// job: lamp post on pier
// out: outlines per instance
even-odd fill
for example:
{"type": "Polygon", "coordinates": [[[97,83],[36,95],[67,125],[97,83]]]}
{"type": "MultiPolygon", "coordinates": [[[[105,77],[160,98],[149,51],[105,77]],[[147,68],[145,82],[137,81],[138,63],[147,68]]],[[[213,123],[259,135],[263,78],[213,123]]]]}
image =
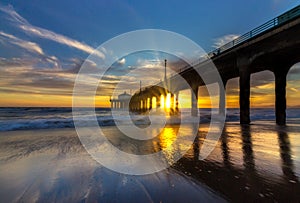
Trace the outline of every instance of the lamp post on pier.
{"type": "Polygon", "coordinates": [[[165,83],[167,79],[166,73],[167,59],[164,60],[165,64],[165,68],[164,77],[165,83]]]}

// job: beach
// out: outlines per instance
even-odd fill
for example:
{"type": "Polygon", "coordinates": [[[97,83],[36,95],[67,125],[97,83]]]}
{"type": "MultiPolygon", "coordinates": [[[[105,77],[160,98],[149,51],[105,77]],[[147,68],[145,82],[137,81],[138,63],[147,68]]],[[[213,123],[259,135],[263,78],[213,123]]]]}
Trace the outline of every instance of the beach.
{"type": "Polygon", "coordinates": [[[96,202],[181,202],[185,201],[189,202],[210,201],[225,202],[225,200],[208,187],[196,180],[188,176],[182,172],[172,168],[153,174],[142,176],[134,176],[119,174],[103,167],[91,158],[82,146],[78,138],[74,129],[59,129],[57,130],[35,130],[2,132],[0,136],[1,141],[0,190],[1,201],[6,202],[96,202]]]}
{"type": "MultiPolygon", "coordinates": [[[[198,159],[200,149],[208,130],[209,124],[200,124],[199,131],[194,143],[184,157],[167,169],[153,174],[138,176],[120,174],[103,167],[92,158],[82,146],[74,128],[29,130],[17,130],[0,132],[0,197],[3,202],[128,202],[221,202],[232,201],[236,202],[267,201],[290,201],[294,202],[300,200],[300,186],[299,182],[300,170],[300,144],[299,135],[300,125],[295,123],[284,127],[277,127],[273,121],[257,121],[250,125],[241,126],[236,122],[228,122],[225,126],[223,133],[217,145],[211,154],[204,160],[198,159]]],[[[104,130],[110,135],[110,139],[115,145],[122,146],[122,141],[126,144],[125,140],[116,141],[118,136],[115,126],[105,126],[104,130]]],[[[143,153],[154,150],[152,145],[148,143],[143,147],[143,153]]],[[[177,127],[167,126],[175,132],[177,127]]],[[[122,147],[125,151],[130,149],[122,147]]]]}

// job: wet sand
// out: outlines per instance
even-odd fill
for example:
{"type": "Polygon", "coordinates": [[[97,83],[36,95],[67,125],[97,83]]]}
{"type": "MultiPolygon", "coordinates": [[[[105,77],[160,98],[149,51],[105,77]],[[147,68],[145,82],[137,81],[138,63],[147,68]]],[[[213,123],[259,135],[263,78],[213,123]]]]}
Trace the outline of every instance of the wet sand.
{"type": "Polygon", "coordinates": [[[199,149],[206,134],[205,126],[200,126],[200,130],[199,135],[189,153],[176,164],[173,167],[181,171],[185,171],[192,177],[205,184],[224,195],[231,201],[238,202],[300,202],[300,186],[299,182],[300,172],[300,129],[299,124],[291,124],[285,127],[277,127],[274,122],[260,121],[252,125],[226,124],[223,134],[217,146],[208,158],[203,161],[197,159],[199,149]]]}
{"type": "MultiPolygon", "coordinates": [[[[244,202],[263,201],[300,202],[300,186],[299,182],[300,170],[300,141],[299,137],[300,125],[292,124],[286,127],[277,127],[273,122],[257,122],[252,125],[241,126],[236,123],[227,123],[218,144],[209,157],[201,162],[197,159],[208,129],[208,124],[201,124],[196,140],[184,157],[171,167],[155,174],[139,176],[122,175],[105,168],[92,159],[82,146],[74,129],[36,130],[0,132],[0,199],[4,202],[22,201],[27,202],[83,202],[182,202],[221,202],[225,201],[244,202]]],[[[139,142],[129,145],[134,147],[127,148],[125,144],[114,136],[117,132],[114,127],[106,127],[111,142],[125,151],[136,149],[142,154],[151,152],[155,149],[154,144],[160,139],[162,147],[175,137],[172,135],[176,132],[176,127],[169,126],[157,140],[147,143],[141,148],[139,142]],[[170,137],[169,141],[166,137],[170,137]]]]}
{"type": "MultiPolygon", "coordinates": [[[[196,180],[186,175],[182,172],[172,168],[151,175],[137,176],[125,175],[114,172],[103,167],[93,160],[82,146],[78,138],[74,129],[58,129],[56,130],[14,131],[0,133],[0,183],[0,199],[4,202],[116,202],[225,202],[225,200],[213,190],[196,180]]],[[[108,132],[112,129],[107,128],[108,132]]]]}

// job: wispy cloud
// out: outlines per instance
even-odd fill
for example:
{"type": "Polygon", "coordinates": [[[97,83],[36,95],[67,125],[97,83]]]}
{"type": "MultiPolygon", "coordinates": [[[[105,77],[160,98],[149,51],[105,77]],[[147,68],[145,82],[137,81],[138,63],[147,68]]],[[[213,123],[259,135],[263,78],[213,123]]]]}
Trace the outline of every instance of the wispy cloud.
{"type": "MultiPolygon", "coordinates": [[[[80,60],[71,59],[72,63],[62,69],[58,69],[48,68],[48,61],[41,61],[40,58],[11,58],[9,59],[0,57],[0,93],[29,94],[27,95],[35,94],[53,96],[62,96],[71,98],[73,92],[74,82],[76,78],[78,70],[81,65],[80,60]]],[[[94,84],[98,83],[99,78],[93,74],[98,71],[93,67],[96,65],[89,61],[87,65],[91,67],[90,72],[84,74],[84,80],[79,81],[81,88],[85,90],[85,94],[91,95],[94,91],[94,84]]],[[[105,75],[101,81],[101,88],[98,89],[99,93],[96,95],[111,95],[115,86],[117,85],[120,78],[116,76],[105,75]]]]}
{"type": "Polygon", "coordinates": [[[293,87],[287,89],[290,89],[288,90],[295,92],[299,92],[299,90],[293,87]]]}
{"type": "Polygon", "coordinates": [[[28,52],[35,55],[36,56],[38,56],[38,59],[33,60],[35,61],[39,59],[48,62],[54,65],[54,68],[58,68],[59,69],[61,68],[59,60],[54,56],[50,56],[46,55],[41,47],[36,43],[30,41],[24,40],[13,35],[0,31],[0,43],[4,45],[11,44],[23,49],[28,52]]]}
{"type": "MultiPolygon", "coordinates": [[[[36,93],[46,95],[71,95],[73,87],[74,81],[76,75],[65,70],[61,69],[34,68],[38,62],[41,65],[39,60],[26,60],[23,58],[18,58],[8,59],[0,58],[0,63],[1,67],[0,72],[0,92],[15,93],[29,93],[27,94],[36,93]]],[[[43,62],[47,64],[47,61],[43,62]]]]}
{"type": "Polygon", "coordinates": [[[218,48],[235,39],[239,37],[241,35],[233,34],[227,34],[229,35],[225,35],[216,39],[214,39],[214,43],[213,46],[214,48],[218,48]]]}
{"type": "Polygon", "coordinates": [[[35,43],[30,41],[26,41],[16,37],[10,34],[8,34],[4,32],[0,31],[0,41],[3,43],[8,42],[15,45],[27,50],[27,51],[38,54],[43,55],[44,55],[44,53],[42,49],[39,45],[35,43]]]}
{"type": "Polygon", "coordinates": [[[8,15],[9,19],[14,25],[18,27],[27,34],[31,36],[35,36],[53,41],[76,49],[80,50],[89,54],[93,53],[101,58],[105,58],[105,55],[101,52],[86,44],[78,41],[74,39],[68,37],[54,32],[46,29],[35,26],[31,24],[24,18],[15,11],[12,6],[1,6],[0,4],[0,10],[8,15]]]}

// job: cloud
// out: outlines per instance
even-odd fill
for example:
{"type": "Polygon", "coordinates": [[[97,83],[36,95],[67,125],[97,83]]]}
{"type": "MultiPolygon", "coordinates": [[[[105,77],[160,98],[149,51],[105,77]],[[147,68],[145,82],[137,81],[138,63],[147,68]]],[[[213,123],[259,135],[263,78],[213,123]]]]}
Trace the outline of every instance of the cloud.
{"type": "Polygon", "coordinates": [[[274,75],[271,71],[265,70],[266,71],[259,72],[251,75],[251,86],[252,88],[265,89],[270,89],[274,88],[275,83],[275,79],[274,75]]]}
{"type": "MultiPolygon", "coordinates": [[[[57,69],[49,68],[46,61],[41,62],[39,58],[13,58],[9,59],[5,58],[0,58],[0,93],[27,94],[29,95],[34,94],[53,96],[53,95],[60,96],[68,96],[71,98],[76,77],[79,68],[82,61],[79,59],[70,59],[73,63],[62,69],[57,69]],[[43,63],[46,63],[46,67],[45,68],[43,63]]],[[[92,66],[90,72],[84,74],[84,80],[80,81],[81,90],[82,88],[85,94],[90,95],[94,93],[94,85],[99,82],[99,78],[95,76],[96,70],[93,63],[89,61],[89,66],[92,66]]],[[[116,86],[120,77],[114,76],[106,76],[101,79],[101,90],[99,87],[97,95],[111,95],[115,86],[116,86]]]]}
{"type": "Polygon", "coordinates": [[[26,58],[11,58],[7,59],[9,58],[4,58],[0,57],[0,67],[7,67],[5,68],[13,67],[28,66],[28,67],[33,65],[36,61],[38,59],[33,60],[33,59],[30,60],[26,58]]]}
{"type": "Polygon", "coordinates": [[[170,58],[163,54],[154,52],[146,52],[142,52],[135,54],[126,56],[123,61],[123,58],[116,62],[106,73],[109,77],[113,76],[117,78],[117,80],[113,80],[110,82],[106,81],[102,84],[109,84],[113,83],[116,84],[119,80],[118,88],[121,88],[116,92],[120,93],[130,90],[134,91],[139,89],[140,81],[142,81],[142,87],[159,83],[164,77],[164,68],[165,64],[164,59],[168,58],[167,67],[167,75],[171,75],[174,74],[187,64],[185,61],[178,59],[174,57],[170,58]],[[123,62],[127,63],[124,66],[118,65],[123,62]]]}
{"type": "Polygon", "coordinates": [[[0,92],[9,93],[21,93],[51,95],[71,95],[74,83],[75,75],[67,73],[63,70],[51,69],[36,69],[32,67],[39,61],[34,61],[22,63],[22,59],[14,59],[10,61],[6,59],[0,61],[2,67],[0,70],[0,92]]]}
{"type": "Polygon", "coordinates": [[[37,44],[33,42],[24,40],[17,37],[13,35],[0,31],[0,43],[4,44],[5,45],[9,44],[14,45],[18,47],[27,50],[25,51],[32,53],[30,54],[38,55],[38,58],[32,60],[35,61],[39,60],[45,61],[54,65],[52,67],[60,69],[61,67],[59,60],[54,56],[50,56],[46,55],[41,47],[37,44]]]}
{"type": "Polygon", "coordinates": [[[294,92],[299,92],[299,90],[293,87],[287,89],[294,92]]]}
{"type": "Polygon", "coordinates": [[[126,63],[126,59],[124,58],[123,58],[117,62],[119,65],[124,65],[126,63]]]}
{"type": "Polygon", "coordinates": [[[10,34],[8,34],[4,32],[0,31],[0,41],[3,42],[8,42],[12,44],[16,45],[24,49],[25,49],[30,52],[42,55],[44,55],[44,53],[41,47],[37,44],[33,42],[23,40],[14,36],[10,34]]]}
{"type": "Polygon", "coordinates": [[[216,39],[214,39],[214,43],[213,46],[214,48],[218,48],[222,46],[231,41],[232,41],[240,36],[241,35],[235,34],[228,34],[216,39]]]}
{"type": "Polygon", "coordinates": [[[13,22],[15,26],[19,28],[27,34],[31,36],[35,36],[46,39],[77,49],[87,53],[90,54],[94,53],[94,54],[103,59],[105,58],[105,55],[101,52],[86,44],[70,38],[65,36],[46,29],[42,28],[32,25],[25,19],[14,10],[12,6],[0,6],[0,11],[4,12],[5,13],[9,16],[9,20],[13,22]]]}

